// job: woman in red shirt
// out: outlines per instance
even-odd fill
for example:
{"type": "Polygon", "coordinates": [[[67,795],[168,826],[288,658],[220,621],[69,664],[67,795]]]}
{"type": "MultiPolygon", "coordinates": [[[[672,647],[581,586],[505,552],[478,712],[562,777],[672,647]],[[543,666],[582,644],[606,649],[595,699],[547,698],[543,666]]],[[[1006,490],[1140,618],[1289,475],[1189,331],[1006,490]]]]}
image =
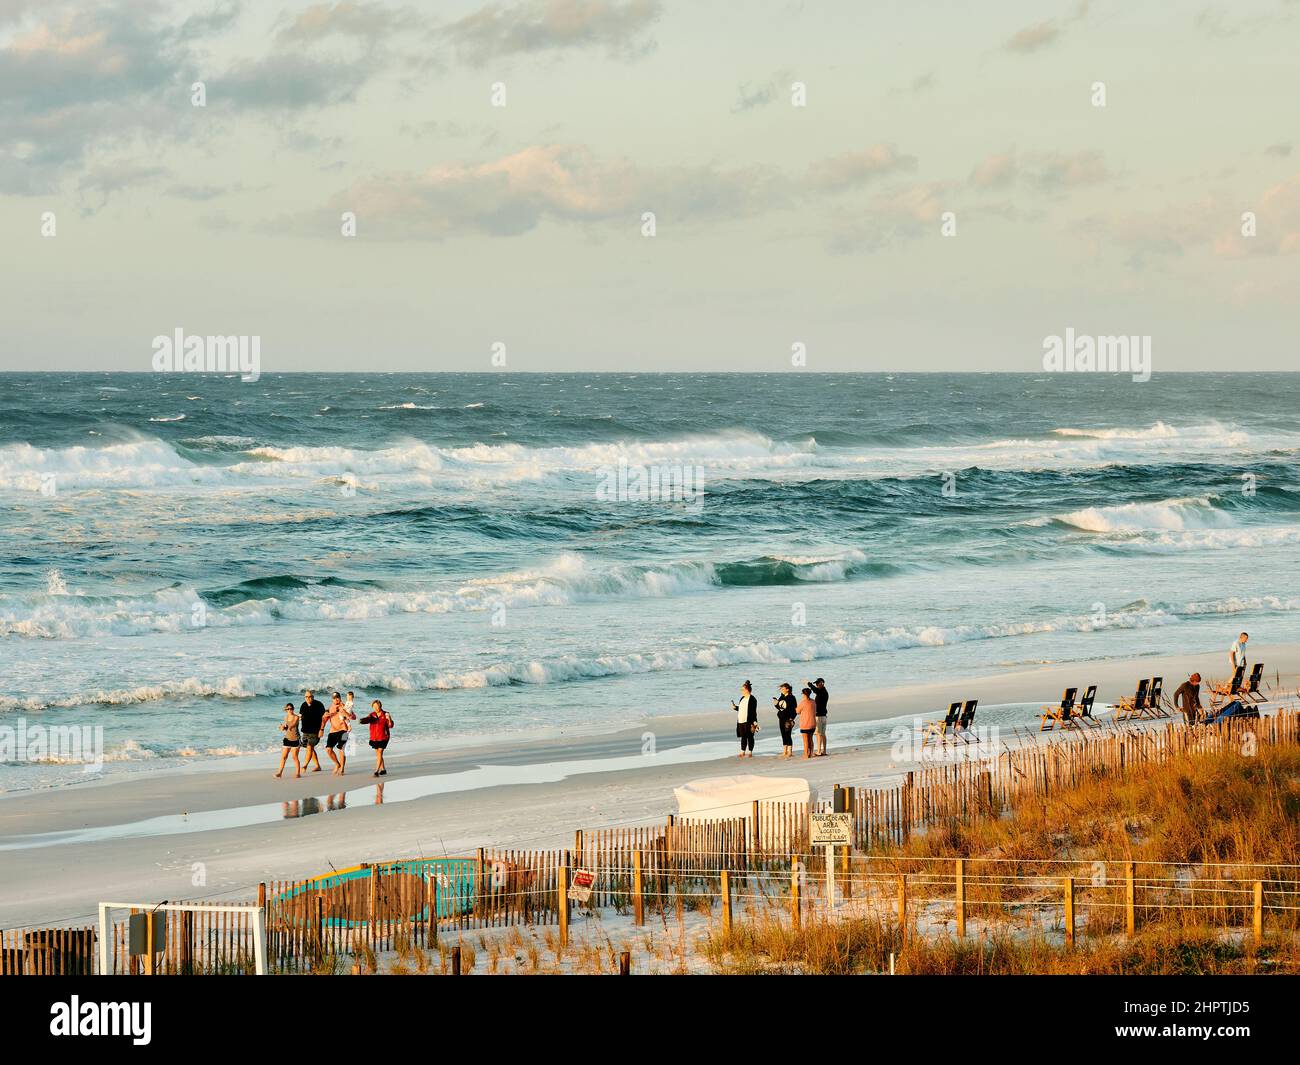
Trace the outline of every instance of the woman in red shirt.
{"type": "Polygon", "coordinates": [[[376,751],[376,768],[373,774],[376,778],[386,774],[384,752],[388,744],[393,726],[393,719],[383,708],[380,700],[374,700],[371,705],[371,713],[360,719],[360,724],[370,724],[370,747],[376,751]]]}

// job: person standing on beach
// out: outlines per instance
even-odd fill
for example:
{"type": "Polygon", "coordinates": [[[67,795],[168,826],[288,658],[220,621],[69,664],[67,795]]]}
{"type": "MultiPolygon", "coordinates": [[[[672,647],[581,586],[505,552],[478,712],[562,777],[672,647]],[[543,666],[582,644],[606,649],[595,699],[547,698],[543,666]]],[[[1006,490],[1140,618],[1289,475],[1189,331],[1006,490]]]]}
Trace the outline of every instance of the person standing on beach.
{"type": "Polygon", "coordinates": [[[757,714],[757,700],[752,694],[751,682],[747,680],[741,685],[741,697],[739,702],[732,701],[732,706],[736,713],[737,721],[736,731],[740,742],[739,758],[752,757],[754,748],[754,735],[757,730],[758,721],[757,714]]]}
{"type": "Polygon", "coordinates": [[[1194,673],[1175,691],[1174,698],[1175,706],[1183,712],[1186,722],[1189,727],[1197,723],[1201,706],[1199,691],[1201,677],[1200,673],[1194,673]]]}
{"type": "Polygon", "coordinates": [[[817,716],[816,711],[816,703],[812,697],[813,691],[810,687],[804,687],[801,691],[802,697],[797,707],[798,720],[803,743],[803,758],[808,759],[814,757],[813,746],[813,739],[816,729],[817,716]]]}
{"type": "Polygon", "coordinates": [[[784,683],[780,685],[780,693],[774,700],[782,743],[782,758],[792,758],[792,733],[796,712],[796,701],[792,693],[792,688],[790,684],[784,683]]]}
{"type": "Polygon", "coordinates": [[[282,776],[290,751],[296,766],[295,779],[302,775],[302,767],[300,761],[300,753],[299,716],[295,711],[292,702],[284,704],[284,716],[280,729],[284,734],[282,744],[282,753],[279,767],[274,775],[277,779],[282,776]]]}
{"type": "Polygon", "coordinates": [[[816,732],[818,749],[817,756],[826,756],[827,752],[826,723],[829,694],[823,678],[817,678],[816,682],[804,681],[809,688],[816,707],[816,732]]]}
{"type": "Polygon", "coordinates": [[[384,759],[384,752],[389,742],[393,725],[393,719],[383,708],[380,700],[374,700],[371,705],[371,713],[360,719],[360,724],[368,724],[370,728],[369,746],[376,751],[376,767],[373,774],[376,778],[387,774],[384,759]]]}
{"type": "Polygon", "coordinates": [[[1245,669],[1247,664],[1246,651],[1246,645],[1249,638],[1248,633],[1242,632],[1231,646],[1229,650],[1231,667],[1234,671],[1238,668],[1245,669]]]}
{"type": "Polygon", "coordinates": [[[312,772],[320,772],[321,768],[316,749],[319,742],[322,725],[325,714],[325,706],[315,699],[313,690],[304,690],[305,699],[299,709],[299,726],[301,733],[301,745],[309,750],[303,768],[312,772]],[[315,769],[310,768],[314,761],[315,769]]]}
{"type": "Polygon", "coordinates": [[[356,715],[344,706],[339,692],[334,692],[328,716],[329,730],[326,746],[327,753],[335,765],[334,775],[344,775],[346,768],[346,745],[350,728],[349,720],[356,720],[356,715]]]}

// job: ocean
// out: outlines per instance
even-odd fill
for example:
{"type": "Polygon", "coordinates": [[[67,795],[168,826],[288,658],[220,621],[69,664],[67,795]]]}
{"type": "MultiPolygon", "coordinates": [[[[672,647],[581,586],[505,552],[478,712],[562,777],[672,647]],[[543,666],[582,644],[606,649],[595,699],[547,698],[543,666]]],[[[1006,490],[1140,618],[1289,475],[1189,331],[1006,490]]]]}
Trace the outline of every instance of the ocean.
{"type": "MultiPolygon", "coordinates": [[[[1300,374],[1157,375],[1146,383],[1104,374],[781,374],[272,374],[247,383],[232,374],[0,374],[0,726],[103,726],[107,772],[143,771],[266,751],[278,749],[280,708],[308,686],[382,699],[397,721],[393,750],[576,727],[613,729],[649,716],[717,709],[720,735],[730,734],[729,700],[747,677],[766,708],[777,683],[824,675],[833,694],[1059,662],[1212,649],[1217,663],[1243,627],[1260,643],[1300,639],[1295,559],[1300,537],[1300,374]]],[[[0,790],[15,790],[83,779],[80,766],[12,761],[0,766],[0,790]]]]}

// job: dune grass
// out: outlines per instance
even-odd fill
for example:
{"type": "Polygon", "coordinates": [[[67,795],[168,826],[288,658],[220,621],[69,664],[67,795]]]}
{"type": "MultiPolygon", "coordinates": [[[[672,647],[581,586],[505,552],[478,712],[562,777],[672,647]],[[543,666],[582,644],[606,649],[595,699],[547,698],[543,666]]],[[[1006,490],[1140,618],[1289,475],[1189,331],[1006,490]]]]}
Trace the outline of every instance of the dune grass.
{"type": "Polygon", "coordinates": [[[933,914],[944,905],[951,912],[951,889],[941,885],[914,888],[915,911],[907,929],[901,928],[887,904],[841,920],[806,919],[798,930],[777,910],[734,925],[729,936],[716,929],[702,948],[719,971],[846,974],[890,971],[903,974],[1189,974],[1300,973],[1300,927],[1296,920],[1300,897],[1283,894],[1300,870],[1278,871],[1267,866],[1300,862],[1300,747],[1262,747],[1227,753],[1190,755],[1119,779],[1101,776],[1045,796],[1028,797],[993,817],[958,819],[934,826],[886,852],[885,865],[901,870],[944,868],[923,860],[979,859],[966,895],[974,918],[962,939],[933,914]],[[1139,866],[1143,883],[1136,936],[1124,936],[1120,886],[1114,879],[1118,862],[1169,863],[1139,866]],[[1081,877],[1077,945],[1065,946],[1056,873],[1081,877]],[[1257,949],[1250,934],[1250,891],[1255,880],[1266,882],[1265,940],[1257,949]],[[993,879],[1048,870],[1040,882],[993,883],[993,879]]]}

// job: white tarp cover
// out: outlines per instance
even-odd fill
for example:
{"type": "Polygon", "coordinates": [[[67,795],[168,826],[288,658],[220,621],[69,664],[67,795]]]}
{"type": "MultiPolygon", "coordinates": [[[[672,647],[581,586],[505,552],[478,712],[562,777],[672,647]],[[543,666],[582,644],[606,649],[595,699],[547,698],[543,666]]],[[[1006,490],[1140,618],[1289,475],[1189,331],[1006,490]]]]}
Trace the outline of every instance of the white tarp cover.
{"type": "Polygon", "coordinates": [[[683,818],[694,820],[709,820],[752,817],[754,802],[809,803],[816,801],[816,793],[807,780],[801,778],[748,775],[738,775],[691,781],[674,789],[679,815],[683,818]]]}

